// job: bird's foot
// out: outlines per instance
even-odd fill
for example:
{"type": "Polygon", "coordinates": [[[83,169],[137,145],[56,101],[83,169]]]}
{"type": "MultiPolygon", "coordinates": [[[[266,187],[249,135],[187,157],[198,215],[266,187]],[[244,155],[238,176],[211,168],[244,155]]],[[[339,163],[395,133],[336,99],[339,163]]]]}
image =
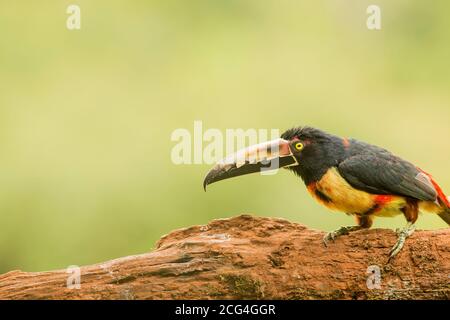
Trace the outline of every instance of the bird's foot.
{"type": "Polygon", "coordinates": [[[397,255],[401,250],[402,249],[407,238],[413,234],[416,228],[414,224],[410,222],[409,221],[407,225],[405,228],[396,231],[398,235],[398,239],[396,243],[392,249],[391,248],[390,255],[388,261],[389,261],[397,255]]]}
{"type": "Polygon", "coordinates": [[[323,241],[323,242],[326,248],[327,246],[329,241],[333,241],[338,237],[344,235],[346,235],[353,231],[355,231],[361,229],[361,227],[359,226],[345,226],[347,227],[342,227],[334,231],[328,233],[324,236],[323,241]]]}

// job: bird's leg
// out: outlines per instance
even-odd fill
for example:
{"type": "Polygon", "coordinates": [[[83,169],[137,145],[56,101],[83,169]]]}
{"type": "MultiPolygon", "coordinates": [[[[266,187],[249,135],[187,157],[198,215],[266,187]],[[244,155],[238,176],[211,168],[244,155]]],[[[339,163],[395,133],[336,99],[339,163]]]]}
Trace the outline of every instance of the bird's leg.
{"type": "Polygon", "coordinates": [[[408,222],[406,226],[402,229],[401,230],[397,230],[398,238],[397,242],[396,243],[392,249],[391,248],[389,259],[390,260],[396,256],[401,250],[402,249],[407,238],[413,234],[416,228],[413,222],[408,222]]]}
{"type": "Polygon", "coordinates": [[[398,238],[397,242],[391,250],[388,262],[398,254],[402,249],[407,238],[412,235],[416,228],[414,224],[418,217],[419,210],[418,205],[418,200],[407,199],[406,206],[402,210],[405,217],[408,222],[406,226],[402,230],[397,230],[398,238]]]}
{"type": "Polygon", "coordinates": [[[359,216],[354,216],[356,217],[356,221],[358,225],[354,226],[352,226],[342,227],[332,232],[326,234],[323,240],[324,245],[327,246],[327,243],[331,240],[333,241],[338,237],[342,235],[346,235],[350,233],[351,232],[363,229],[369,228],[371,227],[373,218],[369,215],[357,215],[359,216]]]}
{"type": "Polygon", "coordinates": [[[334,231],[328,233],[324,236],[323,241],[323,242],[326,247],[329,241],[333,241],[338,237],[340,236],[349,234],[350,232],[359,230],[363,228],[363,227],[359,226],[345,226],[338,229],[334,231]]]}

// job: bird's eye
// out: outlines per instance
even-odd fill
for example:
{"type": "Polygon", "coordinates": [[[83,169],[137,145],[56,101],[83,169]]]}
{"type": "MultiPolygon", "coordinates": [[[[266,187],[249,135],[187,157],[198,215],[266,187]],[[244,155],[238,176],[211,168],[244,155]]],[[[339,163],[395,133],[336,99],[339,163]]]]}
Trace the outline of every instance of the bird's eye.
{"type": "Polygon", "coordinates": [[[295,145],[295,149],[298,150],[302,150],[304,146],[303,143],[299,142],[298,141],[295,145]]]}

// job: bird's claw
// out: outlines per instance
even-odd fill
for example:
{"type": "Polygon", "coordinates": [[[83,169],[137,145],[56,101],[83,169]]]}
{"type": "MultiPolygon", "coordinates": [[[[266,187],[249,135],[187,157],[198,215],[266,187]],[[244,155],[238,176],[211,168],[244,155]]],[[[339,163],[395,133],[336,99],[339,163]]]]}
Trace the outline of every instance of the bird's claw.
{"type": "Polygon", "coordinates": [[[328,246],[328,242],[330,241],[334,241],[335,237],[333,234],[333,232],[329,232],[331,233],[327,233],[323,238],[323,243],[326,248],[328,246]]]}
{"type": "Polygon", "coordinates": [[[334,231],[327,233],[323,238],[323,243],[325,247],[327,247],[330,240],[334,242],[337,237],[348,234],[350,230],[351,230],[355,227],[342,227],[334,231]]]}
{"type": "Polygon", "coordinates": [[[398,239],[396,243],[391,250],[389,254],[389,258],[388,261],[389,261],[393,258],[400,252],[404,245],[407,238],[413,234],[416,228],[414,224],[408,223],[408,224],[405,228],[400,230],[398,229],[397,228],[396,232],[398,236],[398,239]]]}

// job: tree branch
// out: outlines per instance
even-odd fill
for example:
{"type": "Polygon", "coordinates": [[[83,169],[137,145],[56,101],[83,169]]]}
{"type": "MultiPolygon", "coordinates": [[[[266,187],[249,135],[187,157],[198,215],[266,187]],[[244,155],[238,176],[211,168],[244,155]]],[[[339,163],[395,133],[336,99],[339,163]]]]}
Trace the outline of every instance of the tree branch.
{"type": "Polygon", "coordinates": [[[387,264],[388,252],[397,239],[394,231],[377,229],[359,231],[340,238],[326,248],[322,243],[323,233],[282,219],[262,218],[245,215],[229,219],[215,220],[204,226],[197,226],[175,231],[163,237],[157,244],[157,249],[149,253],[122,258],[81,268],[81,282],[79,290],[67,288],[67,280],[70,275],[64,270],[44,272],[30,272],[12,271],[0,276],[0,299],[450,299],[450,254],[449,243],[450,229],[431,231],[418,231],[408,239],[402,252],[391,262],[387,264]],[[381,279],[378,283],[375,273],[380,270],[381,279]]]}

